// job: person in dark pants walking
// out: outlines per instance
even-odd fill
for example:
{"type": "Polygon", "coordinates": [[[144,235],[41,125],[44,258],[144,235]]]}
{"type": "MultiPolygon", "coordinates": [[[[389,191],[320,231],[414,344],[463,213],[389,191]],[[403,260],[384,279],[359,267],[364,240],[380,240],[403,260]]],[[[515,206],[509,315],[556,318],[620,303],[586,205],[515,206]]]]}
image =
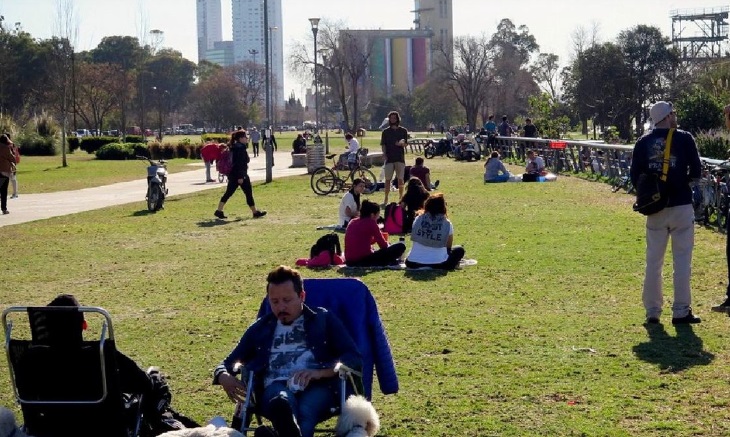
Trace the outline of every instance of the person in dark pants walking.
{"type": "Polygon", "coordinates": [[[252,127],[250,132],[251,140],[254,156],[256,158],[259,154],[259,146],[261,139],[261,134],[257,129],[256,127],[252,127]]]}
{"type": "Polygon", "coordinates": [[[247,203],[252,212],[254,218],[259,218],[266,215],[266,211],[258,210],[255,206],[250,178],[247,173],[250,158],[247,151],[248,139],[245,130],[237,130],[232,135],[229,145],[232,155],[232,168],[228,178],[228,183],[227,188],[224,194],[221,198],[217,209],[213,214],[218,218],[223,219],[228,217],[224,215],[223,210],[227,201],[235,192],[239,186],[245,194],[247,203]]]}

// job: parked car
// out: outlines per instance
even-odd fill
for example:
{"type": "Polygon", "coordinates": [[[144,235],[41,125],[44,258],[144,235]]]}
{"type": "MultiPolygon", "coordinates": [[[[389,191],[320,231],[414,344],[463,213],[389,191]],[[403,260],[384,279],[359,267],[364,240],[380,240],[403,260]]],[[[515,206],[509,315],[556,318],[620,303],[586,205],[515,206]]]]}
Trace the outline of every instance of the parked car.
{"type": "Polygon", "coordinates": [[[91,136],[91,132],[87,129],[77,129],[75,132],[77,137],[80,138],[91,136]]]}

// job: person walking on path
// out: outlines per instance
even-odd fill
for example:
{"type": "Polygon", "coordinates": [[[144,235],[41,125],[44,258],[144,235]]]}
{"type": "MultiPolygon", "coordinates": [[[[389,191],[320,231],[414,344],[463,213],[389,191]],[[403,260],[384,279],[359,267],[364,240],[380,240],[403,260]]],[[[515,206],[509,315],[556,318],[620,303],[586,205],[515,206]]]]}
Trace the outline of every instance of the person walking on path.
{"type": "Polygon", "coordinates": [[[213,162],[218,161],[221,152],[218,144],[210,142],[201,149],[201,156],[204,161],[205,165],[206,175],[206,182],[216,182],[211,176],[211,169],[213,162]]]}
{"type": "Polygon", "coordinates": [[[251,140],[254,157],[257,157],[259,154],[259,146],[261,138],[261,134],[257,129],[256,127],[252,127],[250,133],[251,140]]]}
{"type": "Polygon", "coordinates": [[[405,159],[405,148],[408,137],[408,131],[404,128],[400,126],[400,117],[399,113],[395,111],[391,111],[388,115],[389,126],[382,131],[380,144],[386,161],[384,166],[385,180],[385,193],[384,204],[387,204],[392,181],[394,173],[398,182],[399,198],[403,197],[404,183],[405,159]]]}
{"type": "Polygon", "coordinates": [[[638,140],[634,148],[630,172],[632,183],[638,188],[640,175],[657,175],[666,173],[665,191],[668,195],[667,207],[646,217],[646,262],[642,298],[646,313],[646,323],[659,324],[663,303],[662,282],[662,271],[667,244],[670,237],[672,244],[674,297],[672,307],[673,315],[672,324],[694,324],[702,321],[692,313],[690,283],[692,255],[694,243],[694,210],[692,204],[691,180],[698,180],[701,175],[701,164],[695,140],[690,133],[677,129],[677,118],[671,103],[660,101],[651,106],[650,115],[655,124],[655,129],[638,140]]]}
{"type": "Polygon", "coordinates": [[[7,135],[0,135],[0,210],[3,215],[9,214],[7,207],[8,188],[9,182],[16,167],[16,157],[11,147],[12,142],[10,140],[7,135]]]}
{"type": "Polygon", "coordinates": [[[255,206],[250,179],[248,175],[248,166],[250,158],[247,152],[248,139],[245,130],[238,130],[233,133],[229,144],[229,148],[232,154],[232,168],[228,178],[228,183],[226,191],[221,198],[217,209],[214,213],[215,217],[222,219],[228,218],[224,214],[223,210],[228,199],[234,194],[238,187],[240,186],[246,197],[247,204],[251,210],[254,218],[259,218],[266,215],[266,211],[258,210],[255,206]]]}

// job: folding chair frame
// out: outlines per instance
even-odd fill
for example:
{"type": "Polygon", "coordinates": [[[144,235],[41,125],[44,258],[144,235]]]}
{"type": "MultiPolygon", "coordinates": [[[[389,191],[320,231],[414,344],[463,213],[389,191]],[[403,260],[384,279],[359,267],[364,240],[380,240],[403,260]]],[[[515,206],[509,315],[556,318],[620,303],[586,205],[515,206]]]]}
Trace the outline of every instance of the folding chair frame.
{"type": "MultiPolygon", "coordinates": [[[[107,369],[105,355],[105,346],[108,341],[114,342],[114,332],[111,317],[106,310],[96,307],[76,307],[77,311],[84,313],[95,313],[101,315],[103,320],[99,342],[99,357],[102,393],[98,399],[68,401],[24,399],[19,392],[15,371],[10,353],[13,327],[11,313],[23,313],[28,314],[28,310],[39,309],[50,312],[59,311],[68,311],[68,307],[43,307],[13,306],[4,310],[2,314],[2,322],[5,333],[5,348],[11,382],[17,402],[21,405],[97,405],[103,403],[107,398],[109,393],[107,369]]],[[[142,416],[141,411],[137,411],[134,429],[127,429],[133,432],[132,436],[138,436],[140,431],[142,416]]],[[[140,394],[138,408],[141,408],[143,400],[140,394]]]]}

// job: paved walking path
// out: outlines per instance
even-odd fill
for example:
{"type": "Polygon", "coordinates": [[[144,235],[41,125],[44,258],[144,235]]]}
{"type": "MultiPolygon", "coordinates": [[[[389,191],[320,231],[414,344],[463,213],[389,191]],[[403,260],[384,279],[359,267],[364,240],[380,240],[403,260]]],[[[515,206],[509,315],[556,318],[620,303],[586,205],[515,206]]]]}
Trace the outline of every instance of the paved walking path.
{"type": "MultiPolygon", "coordinates": [[[[20,197],[8,200],[9,215],[0,215],[0,227],[86,211],[117,205],[132,203],[138,203],[146,208],[145,198],[147,187],[146,177],[138,180],[78,190],[39,194],[24,194],[22,190],[22,179],[18,180],[20,197]]],[[[222,194],[225,184],[216,183],[205,183],[205,170],[202,163],[191,165],[197,169],[168,175],[167,187],[171,196],[218,188],[222,194]]],[[[275,164],[273,171],[273,178],[306,174],[307,168],[288,168],[291,164],[291,156],[289,152],[275,152],[275,164]]],[[[262,154],[252,159],[249,168],[249,175],[253,183],[265,180],[265,158],[262,154]]],[[[144,167],[140,165],[140,174],[144,175],[144,167]]],[[[212,173],[218,175],[213,168],[212,173]]]]}

